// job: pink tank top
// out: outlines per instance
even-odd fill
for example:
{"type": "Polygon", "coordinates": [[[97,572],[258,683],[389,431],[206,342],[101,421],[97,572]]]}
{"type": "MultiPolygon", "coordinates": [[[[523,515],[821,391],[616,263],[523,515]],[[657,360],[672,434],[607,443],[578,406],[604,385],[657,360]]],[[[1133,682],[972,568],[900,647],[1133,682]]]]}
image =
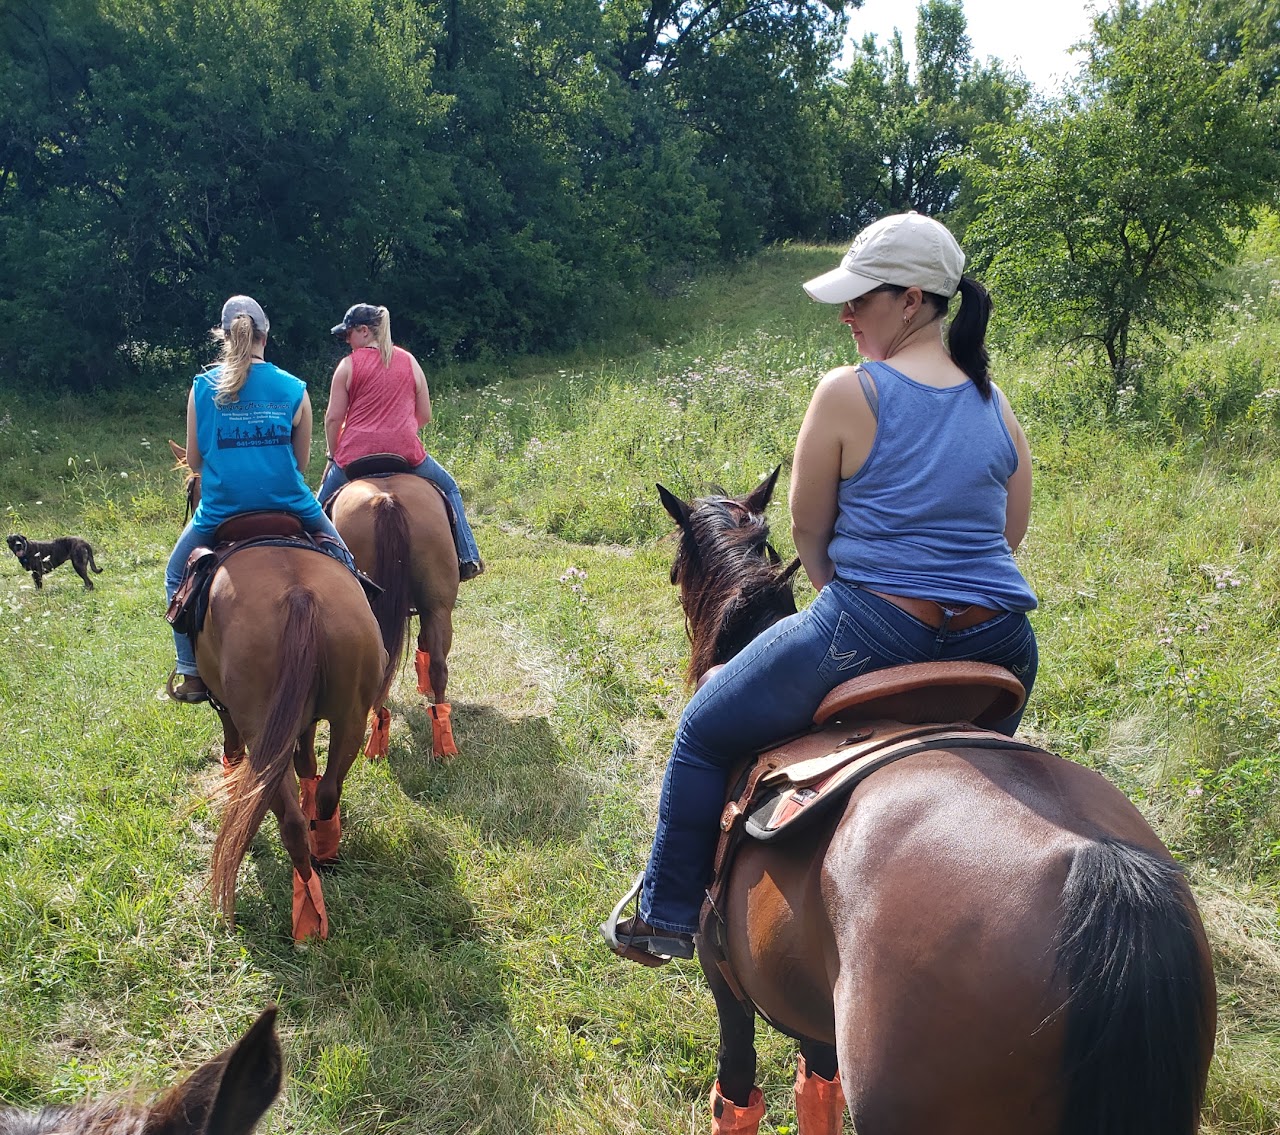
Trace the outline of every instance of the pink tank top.
{"type": "Polygon", "coordinates": [[[411,356],[401,348],[394,347],[390,367],[383,367],[380,352],[374,347],[363,347],[352,351],[346,415],[334,454],[335,463],[341,468],[361,457],[376,453],[395,453],[416,466],[424,460],[426,452],[418,435],[415,383],[411,356]]]}

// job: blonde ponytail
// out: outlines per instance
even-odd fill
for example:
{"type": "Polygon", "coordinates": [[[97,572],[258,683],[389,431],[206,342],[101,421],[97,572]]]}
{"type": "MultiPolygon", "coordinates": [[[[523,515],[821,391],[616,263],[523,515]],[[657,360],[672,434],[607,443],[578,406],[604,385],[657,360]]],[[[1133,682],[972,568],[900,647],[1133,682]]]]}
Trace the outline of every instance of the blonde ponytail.
{"type": "Polygon", "coordinates": [[[373,327],[375,341],[384,368],[390,368],[393,356],[393,343],[391,335],[389,310],[384,306],[378,306],[378,321],[373,327]]]}
{"type": "Polygon", "coordinates": [[[216,327],[211,334],[223,344],[217,363],[221,367],[214,384],[215,392],[214,401],[217,406],[224,406],[238,400],[238,395],[246,380],[253,361],[255,342],[259,337],[256,333],[252,318],[246,313],[234,318],[228,331],[216,327]]]}

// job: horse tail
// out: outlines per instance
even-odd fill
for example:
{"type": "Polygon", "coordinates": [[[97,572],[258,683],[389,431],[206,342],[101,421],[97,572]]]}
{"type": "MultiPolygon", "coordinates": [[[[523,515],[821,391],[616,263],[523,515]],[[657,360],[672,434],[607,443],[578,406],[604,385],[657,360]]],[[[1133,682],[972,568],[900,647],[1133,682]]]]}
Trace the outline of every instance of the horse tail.
{"type": "Polygon", "coordinates": [[[1064,1070],[1068,1087],[1062,1135],[1192,1135],[1198,1129],[1215,1024],[1213,975],[1194,902],[1179,865],[1130,843],[1104,838],[1077,849],[1063,888],[1057,971],[1068,983],[1064,1070]]]}
{"type": "Polygon", "coordinates": [[[322,679],[321,629],[313,593],[303,585],[291,586],[282,599],[286,617],[280,639],[282,653],[277,680],[259,734],[250,744],[248,757],[240,765],[229,784],[230,796],[212,854],[212,887],[214,903],[228,919],[234,918],[235,886],[239,865],[293,762],[294,752],[314,690],[322,679]]]}
{"type": "Polygon", "coordinates": [[[411,608],[412,576],[409,517],[405,509],[396,497],[388,493],[381,493],[372,499],[375,551],[378,568],[378,582],[383,591],[370,602],[388,655],[378,705],[384,701],[407,650],[406,628],[411,608]]]}

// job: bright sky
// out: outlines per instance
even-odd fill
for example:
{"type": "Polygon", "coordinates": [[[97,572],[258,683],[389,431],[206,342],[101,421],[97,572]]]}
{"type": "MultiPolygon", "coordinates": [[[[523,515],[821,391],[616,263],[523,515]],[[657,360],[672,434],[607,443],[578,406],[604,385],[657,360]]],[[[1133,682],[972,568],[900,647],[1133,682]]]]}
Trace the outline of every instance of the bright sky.
{"type": "MultiPolygon", "coordinates": [[[[1073,73],[1080,57],[1069,54],[1071,45],[1089,36],[1092,7],[1106,7],[1106,0],[963,0],[973,58],[980,61],[992,56],[1020,69],[1042,93],[1053,94],[1062,80],[1073,73]]],[[[850,9],[851,35],[857,41],[870,31],[883,47],[896,27],[901,31],[906,59],[914,61],[914,42],[918,5],[897,0],[864,0],[861,9],[850,9]]]]}

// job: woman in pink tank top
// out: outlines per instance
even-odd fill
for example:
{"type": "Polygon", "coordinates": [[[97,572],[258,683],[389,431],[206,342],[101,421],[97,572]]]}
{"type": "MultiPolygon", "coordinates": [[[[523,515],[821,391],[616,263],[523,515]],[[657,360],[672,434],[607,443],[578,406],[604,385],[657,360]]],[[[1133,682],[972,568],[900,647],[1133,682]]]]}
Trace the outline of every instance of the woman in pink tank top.
{"type": "Polygon", "coordinates": [[[361,303],[350,307],[341,322],[330,329],[351,347],[351,354],[339,363],[333,375],[325,425],[328,448],[326,469],[317,495],[323,504],[348,480],[344,470],[352,461],[374,454],[395,453],[410,464],[414,473],[435,483],[448,498],[455,520],[455,537],[462,581],[478,576],[484,569],[456,481],[425,450],[418,431],[432,420],[431,401],[425,375],[415,356],[392,343],[388,308],[361,303]]]}

